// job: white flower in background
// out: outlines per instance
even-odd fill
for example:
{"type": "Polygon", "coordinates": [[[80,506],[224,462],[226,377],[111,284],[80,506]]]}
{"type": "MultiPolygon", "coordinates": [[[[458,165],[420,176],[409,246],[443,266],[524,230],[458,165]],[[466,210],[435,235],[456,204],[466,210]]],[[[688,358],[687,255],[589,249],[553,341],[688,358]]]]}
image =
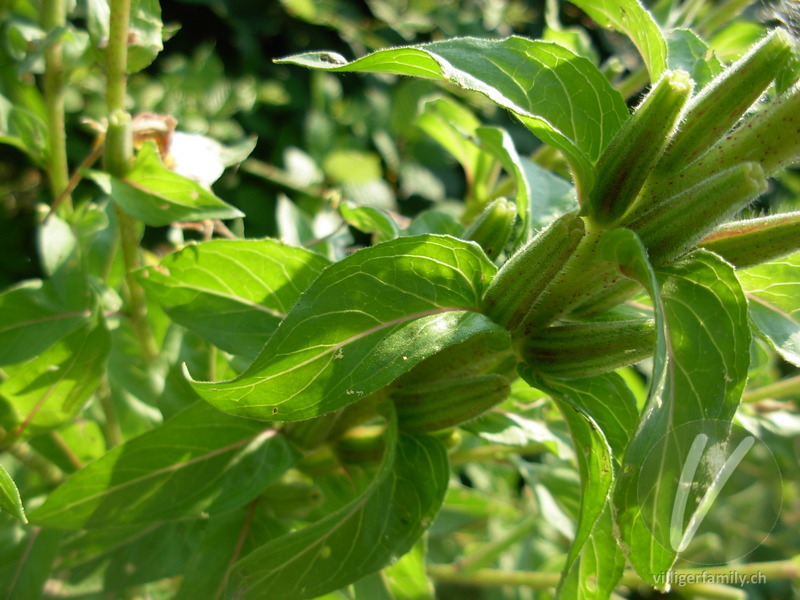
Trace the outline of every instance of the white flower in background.
{"type": "Polygon", "coordinates": [[[193,180],[208,188],[221,177],[225,168],[223,156],[223,146],[216,141],[203,135],[174,131],[171,136],[170,142],[167,150],[167,155],[170,159],[167,165],[173,172],[193,180]]]}

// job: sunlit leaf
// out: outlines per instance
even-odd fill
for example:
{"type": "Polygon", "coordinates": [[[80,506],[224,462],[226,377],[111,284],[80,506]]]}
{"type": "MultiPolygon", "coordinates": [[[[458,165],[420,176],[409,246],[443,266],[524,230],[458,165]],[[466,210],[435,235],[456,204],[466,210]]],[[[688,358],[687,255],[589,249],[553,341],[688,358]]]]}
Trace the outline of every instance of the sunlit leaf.
{"type": "Polygon", "coordinates": [[[256,356],[301,294],[329,263],[324,257],[304,249],[293,247],[271,239],[257,240],[215,240],[189,246],[162,259],[157,266],[149,267],[139,272],[139,280],[172,320],[185,326],[226,351],[252,358],[256,356]]]}
{"type": "Polygon", "coordinates": [[[782,357],[796,366],[800,366],[800,301],[800,252],[780,259],[741,271],[736,272],[748,299],[750,316],[759,332],[782,357]]]}
{"type": "Polygon", "coordinates": [[[301,600],[315,597],[334,590],[388,565],[392,560],[405,554],[430,524],[442,501],[450,475],[445,448],[438,440],[428,436],[398,436],[395,426],[391,421],[387,429],[385,455],[379,471],[362,495],[341,509],[306,527],[265,545],[251,553],[237,564],[231,572],[228,589],[231,596],[244,600],[268,597],[274,600],[301,600]]]}
{"type": "Polygon", "coordinates": [[[236,418],[221,413],[199,401],[158,428],[128,441],[78,472],[48,497],[47,501],[30,515],[32,522],[62,528],[104,527],[153,522],[197,514],[204,510],[225,510],[245,503],[255,497],[273,479],[289,468],[297,456],[282,435],[260,423],[236,418]]]}
{"type": "Polygon", "coordinates": [[[554,43],[512,37],[502,40],[461,38],[408,47],[380,50],[352,62],[333,52],[313,52],[285,58],[278,62],[337,72],[380,72],[450,81],[465,89],[479,92],[513,113],[543,141],[563,151],[569,159],[581,195],[592,187],[594,175],[592,165],[629,115],[621,97],[591,62],[554,43]]]}
{"type": "Polygon", "coordinates": [[[650,14],[638,0],[569,0],[582,9],[593,19],[602,26],[619,31],[627,35],[637,47],[649,71],[651,81],[657,81],[667,66],[667,46],[660,29],[650,14]]]}
{"type": "Polygon", "coordinates": [[[367,396],[385,386],[422,360],[449,346],[468,339],[477,332],[501,329],[477,311],[483,291],[496,270],[476,244],[444,236],[425,235],[400,238],[361,250],[325,269],[300,298],[255,361],[237,379],[221,382],[194,382],[193,386],[202,397],[226,412],[260,419],[299,420],[330,412],[367,396]]]}
{"type": "Polygon", "coordinates": [[[228,219],[244,216],[240,211],[224,202],[198,183],[166,169],[163,165],[154,144],[148,143],[138,152],[135,164],[123,180],[100,171],[86,169],[84,173],[127,212],[149,226],[164,226],[176,221],[190,221],[206,219],[228,219]]]}
{"type": "Polygon", "coordinates": [[[0,508],[19,519],[24,523],[27,522],[18,489],[11,477],[0,463],[0,508]]]}

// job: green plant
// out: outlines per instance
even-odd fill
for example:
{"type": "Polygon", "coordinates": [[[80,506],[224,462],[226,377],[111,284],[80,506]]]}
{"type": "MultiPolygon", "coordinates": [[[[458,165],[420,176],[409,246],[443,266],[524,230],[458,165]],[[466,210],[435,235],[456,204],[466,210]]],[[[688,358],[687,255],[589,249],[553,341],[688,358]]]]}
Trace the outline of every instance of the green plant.
{"type": "MultiPolygon", "coordinates": [[[[800,84],[793,39],[779,27],[726,68],[691,29],[664,32],[676,20],[713,34],[720,22],[704,5],[661,2],[648,11],[636,1],[574,2],[599,24],[623,31],[641,53],[642,65],[620,83],[633,89],[644,76],[652,85],[632,112],[613,83],[613,60],[602,69],[576,51],[584,38],[549,21],[552,40],[463,38],[376,50],[352,62],[331,51],[301,53],[278,61],[325,71],[400,75],[444,81],[461,96],[426,96],[416,125],[456,158],[469,180],[459,219],[435,209],[406,219],[380,206],[353,202],[347,170],[363,168],[364,153],[349,148],[330,155],[325,166],[333,191],[289,181],[267,164],[249,167],[308,197],[319,219],[335,219],[365,241],[359,250],[338,230],[320,240],[309,217],[286,200],[279,202],[279,233],[300,243],[240,238],[243,214],[200,183],[170,170],[174,124],[167,116],[132,116],[125,101],[128,72],[143,69],[162,49],[159,4],[145,0],[86,3],[86,32],[68,23],[63,3],[41,3],[42,96],[32,84],[4,79],[0,140],[19,147],[48,175],[52,202],[41,214],[39,247],[45,279],[22,282],[0,294],[0,504],[8,550],[0,550],[0,586],[9,598],[67,597],[262,598],[416,598],[448,597],[448,586],[530,586],[538,598],[605,598],[675,583],[689,597],[742,597],[731,585],[691,584],[678,559],[717,564],[742,575],[762,572],[782,595],[798,576],[797,534],[775,534],[770,553],[742,564],[713,544],[736,524],[708,512],[728,477],[742,494],[725,499],[734,515],[742,500],[768,520],[753,522],[744,539],[770,533],[780,512],[768,498],[798,499],[768,468],[776,459],[789,481],[799,474],[790,441],[765,399],[798,397],[798,376],[780,377],[778,365],[800,367],[798,212],[749,219],[743,211],[767,191],[769,178],[783,177],[791,189],[790,167],[800,158],[800,84]],[[67,170],[63,94],[70,77],[98,61],[105,66],[106,116],[87,159],[71,177],[67,170]],[[483,125],[468,106],[475,92],[506,110],[548,146],[530,157],[519,152],[507,128],[483,125]],[[231,239],[176,240],[177,251],[158,256],[141,246],[142,229],[187,223],[231,239]],[[770,442],[734,465],[729,457],[754,441],[758,432],[770,442]]],[[[246,155],[231,156],[207,138],[213,171],[246,155]]],[[[31,4],[19,1],[10,30],[28,32],[31,4]]],[[[18,55],[14,68],[30,74],[31,49],[18,55]]],[[[774,412],[796,420],[796,406],[787,403],[774,412]]],[[[735,14],[741,2],[728,2],[721,9],[735,14]]],[[[515,592],[486,592],[486,597],[514,597],[515,592]]]]}

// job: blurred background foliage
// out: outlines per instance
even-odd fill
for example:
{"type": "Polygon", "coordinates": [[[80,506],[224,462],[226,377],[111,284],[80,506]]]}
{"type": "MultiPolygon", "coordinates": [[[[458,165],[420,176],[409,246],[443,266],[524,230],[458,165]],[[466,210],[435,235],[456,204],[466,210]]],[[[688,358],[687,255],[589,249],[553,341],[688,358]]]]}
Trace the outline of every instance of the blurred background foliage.
{"type": "MultiPolygon", "coordinates": [[[[593,60],[633,104],[647,79],[637,52],[623,36],[599,28],[572,4],[550,0],[286,0],[266,2],[243,0],[162,0],[164,51],[145,69],[129,78],[130,111],[173,115],[180,130],[204,134],[236,150],[257,141],[251,155],[214,184],[217,195],[244,211],[247,218],[231,227],[247,237],[274,236],[335,254],[371,242],[368,233],[345,223],[338,208],[346,201],[390,211],[414,231],[460,232],[465,198],[478,196],[478,204],[514,191],[498,167],[478,180],[463,156],[454,156],[424,131],[425,102],[443,96],[440,84],[382,76],[331,75],[272,63],[274,57],[327,48],[351,59],[382,47],[462,36],[502,37],[514,34],[554,40],[593,60]]],[[[509,542],[488,548],[487,565],[500,555],[502,567],[559,570],[545,558],[560,554],[569,538],[578,495],[576,470],[553,456],[568,437],[563,421],[533,390],[519,388],[508,406],[548,428],[532,428],[525,442],[541,451],[510,459],[489,472],[468,464],[478,439],[466,434],[461,451],[450,458],[461,468],[461,486],[452,486],[443,512],[431,532],[431,556],[434,562],[452,562],[466,549],[484,547],[491,539],[509,542]],[[542,509],[531,516],[497,498],[514,498],[523,487],[542,509]]],[[[685,33],[669,37],[672,54],[691,67],[699,82],[748,49],[771,21],[783,19],[780,10],[760,3],[659,0],[648,4],[664,28],[692,27],[703,39],[685,33]],[[728,7],[742,18],[720,19],[720,4],[728,7]]],[[[52,201],[36,154],[14,144],[0,144],[0,289],[20,280],[42,276],[36,245],[37,205],[52,201]]],[[[45,137],[37,129],[36,115],[44,111],[34,91],[44,34],[37,24],[36,3],[29,0],[0,0],[0,133],[12,122],[33,147],[45,137]],[[24,108],[29,116],[11,115],[9,104],[24,108]]],[[[75,27],[64,35],[69,60],[75,63],[67,96],[68,154],[73,170],[90,151],[94,135],[83,119],[100,120],[105,113],[103,72],[88,57],[93,0],[74,0],[70,19],[75,27]]],[[[484,99],[451,89],[449,109],[459,113],[458,124],[469,129],[470,123],[498,125],[508,129],[520,153],[566,177],[563,161],[506,114],[484,99]]],[[[758,432],[776,456],[787,483],[797,483],[798,419],[783,407],[770,412],[750,411],[748,428],[758,432]]],[[[798,486],[784,485],[782,524],[769,535],[750,560],[778,560],[797,547],[798,486]]],[[[781,176],[757,211],[799,209],[800,179],[794,171],[781,176]]],[[[697,560],[726,560],[725,532],[743,526],[734,521],[717,523],[697,552],[697,560]]],[[[758,342],[755,347],[751,381],[772,380],[782,367],[758,342]]],[[[144,244],[156,251],[174,235],[201,235],[165,228],[148,228],[144,244]]],[[[527,598],[524,590],[485,591],[477,598],[527,598]]],[[[789,583],[777,582],[764,594],[789,598],[789,583]]],[[[86,182],[72,195],[78,203],[96,193],[86,182]]],[[[442,588],[441,598],[467,598],[463,590],[442,588]]],[[[628,382],[643,400],[642,382],[631,374],[628,382]]],[[[770,481],[752,491],[754,495],[774,493],[770,481]]]]}
{"type": "MultiPolygon", "coordinates": [[[[303,243],[335,234],[341,244],[357,242],[331,209],[341,199],[389,210],[408,217],[436,208],[436,221],[460,217],[464,197],[470,195],[471,175],[416,124],[425,101],[443,92],[434,83],[381,76],[339,76],[273,64],[273,58],[316,49],[329,49],[353,58],[380,47],[460,36],[502,37],[514,34],[555,40],[596,61],[633,101],[643,82],[640,58],[624,37],[598,28],[576,6],[551,0],[471,0],[463,3],[452,0],[284,0],[262,4],[238,0],[166,0],[161,3],[164,50],[146,69],[132,76],[129,85],[130,111],[169,114],[177,119],[179,130],[204,134],[237,148],[258,140],[250,159],[231,170],[215,186],[216,193],[248,215],[242,226],[246,237],[277,236],[303,243]]],[[[20,148],[0,144],[0,286],[40,275],[34,244],[35,205],[50,200],[39,166],[20,148]]],[[[88,56],[95,17],[92,0],[74,0],[70,16],[71,28],[65,42],[68,59],[75,64],[67,94],[68,155],[73,169],[90,152],[93,134],[82,120],[103,118],[103,73],[88,56]]],[[[40,67],[44,34],[37,24],[36,3],[29,0],[1,1],[0,94],[18,106],[21,95],[32,113],[44,110],[29,90],[40,67]]],[[[750,8],[753,18],[732,23],[715,23],[712,3],[660,1],[651,7],[665,26],[694,26],[707,35],[717,56],[724,60],[733,58],[759,36],[769,12],[761,4],[750,8]]],[[[460,95],[482,123],[506,127],[523,155],[536,151],[537,140],[502,111],[482,99],[460,95]]],[[[552,152],[543,151],[534,156],[541,163],[566,175],[565,167],[552,152]]],[[[145,243],[153,247],[168,235],[163,231],[148,231],[145,243]]],[[[83,187],[74,195],[80,203],[83,187]]]]}

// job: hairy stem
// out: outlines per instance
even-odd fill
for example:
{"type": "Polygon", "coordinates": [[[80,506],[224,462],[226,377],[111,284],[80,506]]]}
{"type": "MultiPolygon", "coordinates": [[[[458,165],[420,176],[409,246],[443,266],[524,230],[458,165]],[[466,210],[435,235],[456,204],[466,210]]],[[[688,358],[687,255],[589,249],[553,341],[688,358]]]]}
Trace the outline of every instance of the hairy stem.
{"type": "MultiPolygon", "coordinates": [[[[47,159],[47,169],[51,195],[54,201],[62,196],[68,185],[69,177],[66,149],[66,139],[64,105],[65,85],[65,75],[62,57],[62,44],[60,40],[49,45],[44,51],[45,69],[43,80],[43,89],[46,108],[49,145],[49,151],[47,159]]],[[[66,24],[66,9],[65,0],[43,0],[41,7],[41,26],[48,33],[66,24]]],[[[71,199],[68,193],[61,202],[67,209],[71,210],[71,199]]]]}
{"type": "Polygon", "coordinates": [[[777,399],[792,395],[800,395],[800,375],[787,378],[762,387],[746,391],[742,396],[742,402],[755,402],[769,398],[777,399]]]}

